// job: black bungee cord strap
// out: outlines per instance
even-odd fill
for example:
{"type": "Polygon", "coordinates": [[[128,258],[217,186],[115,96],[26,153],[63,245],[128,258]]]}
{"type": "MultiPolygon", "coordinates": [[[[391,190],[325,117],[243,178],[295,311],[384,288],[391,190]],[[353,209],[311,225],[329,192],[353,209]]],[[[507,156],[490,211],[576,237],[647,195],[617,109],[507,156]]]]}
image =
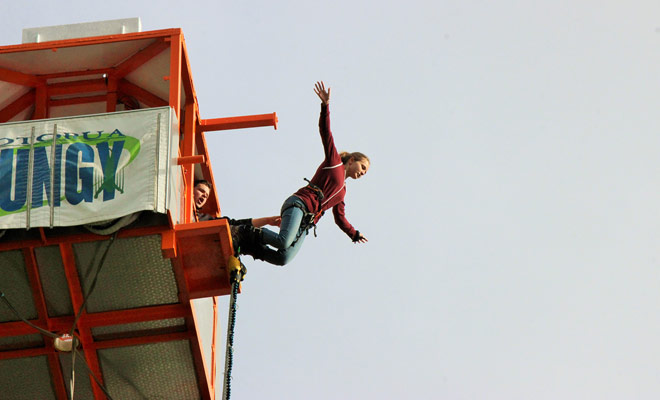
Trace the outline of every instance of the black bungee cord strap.
{"type": "Polygon", "coordinates": [[[231,373],[233,365],[233,349],[237,307],[236,300],[240,284],[244,277],[246,269],[242,262],[237,257],[231,256],[229,259],[228,266],[232,286],[232,290],[229,305],[228,329],[227,336],[227,342],[224,377],[224,381],[223,400],[229,400],[231,393],[231,373]]]}

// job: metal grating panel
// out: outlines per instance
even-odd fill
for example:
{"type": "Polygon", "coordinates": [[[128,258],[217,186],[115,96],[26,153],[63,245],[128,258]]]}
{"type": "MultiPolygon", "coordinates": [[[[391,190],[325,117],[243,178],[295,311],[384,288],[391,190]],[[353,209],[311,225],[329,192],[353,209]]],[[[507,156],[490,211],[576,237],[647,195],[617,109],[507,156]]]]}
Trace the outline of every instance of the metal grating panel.
{"type": "Polygon", "coordinates": [[[0,397],[4,400],[30,400],[39,399],[41,400],[56,399],[55,393],[52,384],[46,356],[0,360],[0,387],[2,390],[0,397]]]}
{"type": "Polygon", "coordinates": [[[184,331],[187,329],[184,318],[176,318],[170,319],[143,322],[99,327],[90,329],[91,330],[95,340],[105,335],[112,335],[112,339],[123,336],[135,336],[140,333],[147,334],[151,334],[157,331],[167,330],[167,332],[179,332],[184,331]]]}
{"type": "MultiPolygon", "coordinates": [[[[87,312],[97,312],[128,309],[148,306],[178,303],[178,290],[170,259],[163,259],[161,248],[161,241],[160,234],[142,237],[117,239],[110,249],[98,279],[95,291],[88,301],[87,306],[87,312]]],[[[100,241],[74,244],[73,248],[75,253],[76,263],[85,295],[87,294],[103,253],[110,241],[100,241]]]]}
{"type": "Polygon", "coordinates": [[[113,398],[122,399],[172,399],[183,400],[200,398],[190,345],[189,341],[175,341],[154,344],[98,350],[99,357],[105,380],[106,386],[113,398]]]}
{"type": "MultiPolygon", "coordinates": [[[[32,292],[26,271],[24,259],[22,251],[18,250],[8,251],[0,252],[0,275],[2,278],[0,281],[0,289],[13,306],[19,313],[23,317],[27,319],[35,319],[38,317],[32,296],[32,292]]],[[[5,304],[0,304],[0,322],[14,321],[19,320],[5,304]]]]}
{"type": "Polygon", "coordinates": [[[43,247],[35,248],[35,255],[38,267],[48,313],[49,317],[54,317],[68,315],[73,315],[73,310],[68,285],[64,271],[61,254],[58,246],[49,246],[43,247]]]}
{"type": "MultiPolygon", "coordinates": [[[[83,359],[84,355],[84,351],[79,351],[76,356],[75,367],[74,399],[94,399],[89,372],[83,359]]],[[[72,353],[59,353],[59,358],[66,389],[70,399],[70,383],[72,360],[72,353]]]]}
{"type": "Polygon", "coordinates": [[[44,346],[44,342],[43,337],[39,334],[35,334],[31,335],[25,335],[4,337],[0,337],[0,351],[12,350],[29,348],[40,347],[44,346]]]}

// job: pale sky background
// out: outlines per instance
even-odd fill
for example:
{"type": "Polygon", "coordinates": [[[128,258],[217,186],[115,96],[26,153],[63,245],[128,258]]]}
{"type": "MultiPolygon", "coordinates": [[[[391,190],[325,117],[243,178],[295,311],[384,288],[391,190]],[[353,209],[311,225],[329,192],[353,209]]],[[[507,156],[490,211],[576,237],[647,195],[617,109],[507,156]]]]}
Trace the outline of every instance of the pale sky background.
{"type": "MultiPolygon", "coordinates": [[[[317,128],[319,102],[311,88],[320,78],[332,87],[331,118],[337,148],[367,153],[373,164],[365,178],[348,182],[347,218],[370,240],[366,245],[354,245],[328,215],[319,223],[318,238],[309,237],[295,261],[283,268],[247,259],[248,273],[239,302],[232,387],[232,399],[660,399],[660,91],[660,3],[649,1],[418,1],[164,1],[61,2],[39,1],[1,3],[0,45],[20,43],[22,28],[140,16],[144,30],[182,27],[185,36],[202,118],[210,118],[278,112],[280,129],[264,128],[207,134],[222,210],[233,218],[277,214],[283,200],[312,176],[323,156],[317,128]]],[[[220,306],[220,345],[224,345],[228,303],[224,297],[220,306]]],[[[205,323],[205,344],[209,344],[210,328],[205,323]]],[[[224,351],[220,349],[219,373],[223,368],[224,351]]]]}

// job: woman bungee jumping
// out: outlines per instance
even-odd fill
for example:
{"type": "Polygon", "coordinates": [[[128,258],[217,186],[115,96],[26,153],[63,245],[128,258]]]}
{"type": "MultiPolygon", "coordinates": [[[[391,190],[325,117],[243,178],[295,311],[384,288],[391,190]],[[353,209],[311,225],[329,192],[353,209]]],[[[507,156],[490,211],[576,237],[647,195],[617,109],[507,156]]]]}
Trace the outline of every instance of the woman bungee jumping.
{"type": "Polygon", "coordinates": [[[301,188],[288,198],[281,207],[280,217],[269,217],[254,225],[245,219],[239,224],[232,224],[231,230],[235,249],[238,254],[246,254],[276,265],[284,265],[291,261],[299,251],[310,228],[314,227],[326,210],[331,209],[336,223],[355,243],[367,243],[366,237],[352,226],[345,217],[346,178],[358,179],[366,174],[370,166],[370,158],[359,152],[337,152],[330,128],[330,115],[329,111],[330,91],[322,81],[315,84],[314,91],[321,100],[321,110],[319,122],[319,129],[325,155],[324,159],[307,185],[301,188]],[[279,223],[279,232],[255,226],[265,224],[275,225],[279,223]]]}

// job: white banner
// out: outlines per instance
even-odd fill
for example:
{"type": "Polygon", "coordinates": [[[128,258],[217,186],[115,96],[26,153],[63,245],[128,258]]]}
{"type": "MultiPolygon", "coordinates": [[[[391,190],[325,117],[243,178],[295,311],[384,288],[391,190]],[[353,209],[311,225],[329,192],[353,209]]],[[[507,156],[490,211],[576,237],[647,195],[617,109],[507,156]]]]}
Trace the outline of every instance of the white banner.
{"type": "Polygon", "coordinates": [[[169,207],[169,199],[176,201],[177,196],[172,196],[174,182],[180,179],[179,168],[173,160],[178,154],[178,125],[174,114],[169,107],[139,110],[86,116],[0,124],[0,229],[77,225],[113,219],[139,211],[148,210],[165,213],[169,207]]]}

